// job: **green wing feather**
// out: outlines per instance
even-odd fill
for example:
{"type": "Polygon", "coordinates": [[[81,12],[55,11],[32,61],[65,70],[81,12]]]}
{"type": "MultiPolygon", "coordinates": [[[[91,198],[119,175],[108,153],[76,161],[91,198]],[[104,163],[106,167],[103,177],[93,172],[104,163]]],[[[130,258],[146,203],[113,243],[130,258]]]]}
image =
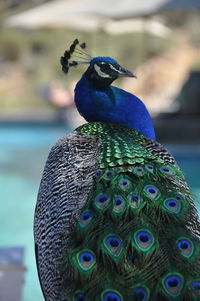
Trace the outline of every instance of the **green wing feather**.
{"type": "Polygon", "coordinates": [[[117,125],[97,122],[87,124],[81,127],[76,131],[99,139],[101,146],[99,165],[94,182],[94,186],[88,197],[87,202],[80,216],[73,233],[67,241],[69,248],[64,257],[63,277],[66,277],[65,281],[72,283],[71,295],[66,300],[94,300],[111,301],[134,300],[150,301],[181,300],[186,301],[200,300],[200,243],[199,239],[200,229],[197,212],[191,195],[182,173],[173,158],[161,147],[134,130],[117,125]],[[67,268],[67,278],[65,272],[67,268]]]}

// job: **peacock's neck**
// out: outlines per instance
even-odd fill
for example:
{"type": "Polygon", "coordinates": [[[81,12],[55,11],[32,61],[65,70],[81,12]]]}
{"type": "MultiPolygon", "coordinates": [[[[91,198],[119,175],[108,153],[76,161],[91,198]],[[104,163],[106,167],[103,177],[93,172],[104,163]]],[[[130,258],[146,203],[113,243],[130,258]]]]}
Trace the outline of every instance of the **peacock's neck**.
{"type": "Polygon", "coordinates": [[[133,129],[141,133],[148,138],[155,140],[155,133],[152,122],[151,118],[145,106],[139,98],[134,95],[116,87],[110,86],[98,89],[92,85],[85,74],[77,84],[75,90],[75,101],[77,108],[79,112],[87,121],[92,122],[98,121],[114,123],[128,127],[133,129]]]}

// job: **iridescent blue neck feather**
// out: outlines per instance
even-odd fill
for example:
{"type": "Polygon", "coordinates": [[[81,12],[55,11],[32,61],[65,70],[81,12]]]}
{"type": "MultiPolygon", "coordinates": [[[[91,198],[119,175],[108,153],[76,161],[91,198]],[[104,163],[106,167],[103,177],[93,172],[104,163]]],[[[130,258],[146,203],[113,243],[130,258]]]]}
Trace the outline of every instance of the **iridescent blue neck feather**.
{"type": "MultiPolygon", "coordinates": [[[[133,129],[141,133],[145,136],[155,141],[155,134],[151,118],[145,106],[139,98],[134,95],[116,87],[110,85],[118,76],[112,74],[112,76],[105,76],[111,73],[102,73],[101,70],[105,71],[105,61],[107,62],[116,68],[121,68],[120,73],[125,70],[128,76],[132,76],[130,72],[120,67],[116,61],[110,58],[99,57],[92,60],[89,67],[77,84],[75,90],[75,102],[79,112],[87,121],[91,122],[100,121],[120,124],[133,129]],[[100,62],[104,65],[98,65],[104,67],[103,69],[98,69],[94,71],[94,65],[100,62]],[[104,78],[97,77],[96,71],[100,73],[104,78]]],[[[110,71],[114,72],[114,69],[110,71]]]]}

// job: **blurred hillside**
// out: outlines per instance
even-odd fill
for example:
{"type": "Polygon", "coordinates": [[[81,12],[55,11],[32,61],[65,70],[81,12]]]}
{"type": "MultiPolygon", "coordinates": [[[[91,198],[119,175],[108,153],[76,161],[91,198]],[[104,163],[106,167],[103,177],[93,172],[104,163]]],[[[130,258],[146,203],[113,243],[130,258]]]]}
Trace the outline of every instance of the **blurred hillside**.
{"type": "MultiPolygon", "coordinates": [[[[61,72],[59,60],[64,51],[76,37],[81,41],[87,41],[88,51],[92,56],[101,55],[115,57],[123,66],[135,71],[138,76],[137,80],[124,79],[121,83],[118,79],[116,84],[140,96],[154,115],[166,110],[172,110],[176,107],[170,106],[174,101],[190,71],[194,69],[198,70],[200,65],[199,47],[200,43],[199,33],[200,29],[200,20],[191,16],[167,15],[162,17],[162,22],[168,26],[170,34],[163,37],[154,35],[147,32],[144,27],[144,31],[111,35],[103,30],[103,25],[97,32],[81,32],[67,27],[59,28],[42,28],[37,30],[8,28],[1,25],[0,34],[0,96],[1,116],[14,116],[28,111],[32,114],[44,113],[53,116],[55,107],[50,105],[43,92],[49,87],[56,84],[73,94],[74,83],[79,79],[86,67],[71,70],[67,77],[61,72]]],[[[1,0],[1,19],[3,24],[7,17],[46,1],[33,0],[29,2],[16,0],[1,0]]]]}
{"type": "Polygon", "coordinates": [[[44,104],[38,95],[38,90],[40,86],[51,82],[57,80],[61,81],[66,87],[70,87],[70,82],[76,80],[84,70],[84,67],[71,71],[68,77],[64,77],[61,71],[59,60],[60,57],[71,42],[77,37],[82,41],[87,41],[89,51],[94,55],[108,55],[117,58],[123,66],[127,66],[131,69],[135,69],[140,64],[152,57],[156,56],[166,50],[173,43],[172,39],[168,40],[156,37],[151,38],[151,46],[147,57],[144,58],[142,49],[143,45],[142,40],[144,37],[140,34],[128,34],[111,37],[104,33],[98,33],[98,39],[94,36],[88,36],[64,29],[59,29],[55,30],[49,29],[32,32],[22,32],[14,30],[1,30],[0,56],[1,70],[0,85],[1,107],[3,109],[32,108],[36,108],[44,104]]]}
{"type": "Polygon", "coordinates": [[[22,9],[20,8],[28,7],[41,4],[42,3],[48,2],[50,0],[29,0],[27,6],[27,1],[25,0],[1,0],[0,3],[0,7],[2,12],[5,12],[5,10],[22,9]]]}

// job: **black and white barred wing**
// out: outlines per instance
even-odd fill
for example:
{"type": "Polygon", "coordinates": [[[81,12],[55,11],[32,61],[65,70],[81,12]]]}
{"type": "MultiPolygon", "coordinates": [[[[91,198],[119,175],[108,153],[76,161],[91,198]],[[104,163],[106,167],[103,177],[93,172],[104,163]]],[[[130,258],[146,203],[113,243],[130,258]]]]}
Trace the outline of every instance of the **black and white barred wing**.
{"type": "MultiPolygon", "coordinates": [[[[66,300],[66,293],[62,289],[62,280],[60,274],[60,268],[63,258],[63,240],[71,235],[73,228],[75,222],[79,216],[81,210],[84,206],[89,192],[93,186],[93,178],[97,168],[99,149],[98,140],[85,136],[82,134],[74,133],[58,141],[58,142],[52,149],[47,160],[40,186],[35,214],[34,231],[36,255],[38,272],[43,293],[46,301],[66,300]]],[[[70,289],[70,282],[69,287],[64,289],[70,289]]]]}

